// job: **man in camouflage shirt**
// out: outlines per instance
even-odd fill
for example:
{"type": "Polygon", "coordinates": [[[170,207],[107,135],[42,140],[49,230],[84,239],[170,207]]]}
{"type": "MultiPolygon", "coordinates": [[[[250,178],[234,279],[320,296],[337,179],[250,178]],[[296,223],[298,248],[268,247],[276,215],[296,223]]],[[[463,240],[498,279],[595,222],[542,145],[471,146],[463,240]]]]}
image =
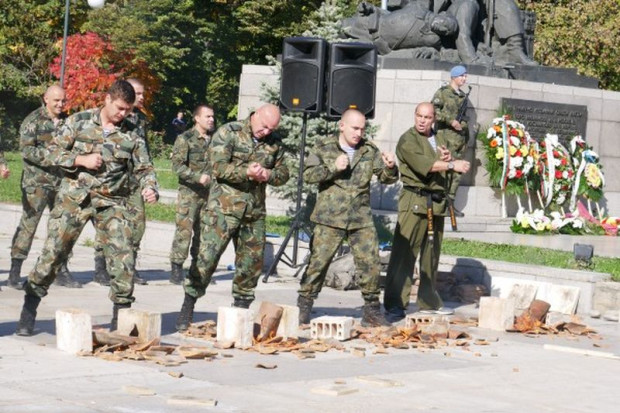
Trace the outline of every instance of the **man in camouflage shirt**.
{"type": "Polygon", "coordinates": [[[204,104],[196,107],[193,113],[194,127],[178,136],[175,142],[172,154],[172,169],[178,176],[179,184],[176,211],[176,228],[170,253],[171,269],[170,283],[181,284],[184,278],[183,271],[183,264],[187,257],[191,246],[192,268],[196,265],[198,256],[201,233],[200,226],[200,213],[207,201],[211,179],[208,163],[208,147],[215,128],[214,111],[212,107],[204,104]]]}
{"type": "Polygon", "coordinates": [[[49,147],[48,162],[62,167],[65,171],[54,208],[51,212],[48,224],[48,235],[42,252],[25,285],[25,299],[17,331],[18,335],[31,335],[34,328],[37,307],[55,278],[56,271],[74,245],[86,223],[91,219],[103,243],[107,267],[111,277],[110,298],[114,304],[111,331],[117,328],[118,309],[130,307],[133,300],[133,279],[134,257],[131,243],[132,227],[126,204],[130,194],[129,183],[132,171],[140,181],[145,202],[154,203],[158,197],[156,177],[143,139],[122,127],[124,118],[131,111],[136,94],[128,82],[120,80],[115,82],[108,91],[103,108],[83,111],[70,116],[49,147]]]}
{"type": "MultiPolygon", "coordinates": [[[[132,237],[132,243],[134,254],[134,261],[137,266],[137,257],[140,246],[141,240],[144,234],[146,226],[146,221],[144,201],[141,192],[140,184],[132,173],[130,181],[130,187],[131,193],[127,202],[127,206],[133,226],[132,237]]],[[[127,129],[131,130],[145,142],[147,151],[150,155],[147,138],[148,119],[144,111],[144,85],[139,79],[131,78],[126,80],[131,84],[134,89],[136,97],[132,111],[127,116],[124,121],[126,125],[127,129]]],[[[110,278],[106,268],[101,240],[97,238],[95,248],[95,275],[94,280],[102,285],[109,286],[110,278]]],[[[138,272],[134,267],[134,283],[144,285],[148,282],[138,274],[138,272]]]]}
{"type": "MultiPolygon", "coordinates": [[[[22,285],[20,278],[22,264],[28,255],[40,220],[46,207],[51,211],[54,206],[56,197],[62,176],[62,170],[56,166],[45,166],[48,147],[51,143],[53,134],[63,125],[66,115],[62,112],[65,101],[65,92],[63,88],[53,85],[48,88],[43,97],[44,105],[35,110],[26,117],[20,128],[20,146],[23,159],[23,170],[21,179],[22,199],[22,215],[12,241],[11,254],[11,267],[7,285],[14,288],[21,289],[22,285]]],[[[60,267],[56,279],[56,284],[72,288],[80,288],[81,284],[73,278],[64,261],[60,267]]]]}
{"type": "MultiPolygon", "coordinates": [[[[468,122],[464,118],[460,122],[456,119],[462,104],[466,100],[466,95],[460,88],[465,85],[467,78],[467,71],[464,66],[460,65],[451,68],[451,79],[450,83],[443,86],[434,94],[432,101],[436,115],[436,129],[444,134],[447,140],[447,147],[456,159],[461,159],[463,150],[467,141],[468,133],[468,122]]],[[[452,203],[456,196],[456,192],[461,179],[461,174],[449,172],[447,193],[452,203]]],[[[455,209],[455,216],[462,217],[463,213],[455,209]]]]}
{"type": "Polygon", "coordinates": [[[218,262],[228,243],[232,238],[236,249],[235,271],[232,293],[235,307],[248,308],[254,298],[254,291],[262,270],[265,241],[266,185],[281,186],[289,179],[289,172],[282,159],[284,154],[279,137],[274,132],[281,120],[278,106],[267,104],[260,107],[245,120],[226,124],[218,129],[213,138],[208,150],[213,179],[206,208],[202,215],[202,232],[197,265],[191,268],[184,285],[185,298],[175,327],[180,331],[186,330],[192,320],[194,307],[197,299],[204,295],[218,262]]]}
{"type": "Polygon", "coordinates": [[[317,202],[310,219],[316,224],[311,241],[311,255],[308,265],[302,277],[298,300],[300,324],[309,324],[312,307],[321,290],[329,264],[343,240],[347,238],[354,256],[356,271],[361,275],[360,288],[364,301],[362,325],[367,326],[389,325],[381,313],[379,300],[380,290],[379,286],[380,264],[378,238],[372,217],[370,205],[370,187],[373,176],[377,176],[380,182],[390,184],[398,181],[398,171],[393,153],[383,153],[371,142],[363,137],[366,121],[364,114],[354,109],[348,109],[339,122],[339,135],[319,139],[310,154],[304,172],[304,179],[309,183],[317,183],[319,187],[317,202]]]}

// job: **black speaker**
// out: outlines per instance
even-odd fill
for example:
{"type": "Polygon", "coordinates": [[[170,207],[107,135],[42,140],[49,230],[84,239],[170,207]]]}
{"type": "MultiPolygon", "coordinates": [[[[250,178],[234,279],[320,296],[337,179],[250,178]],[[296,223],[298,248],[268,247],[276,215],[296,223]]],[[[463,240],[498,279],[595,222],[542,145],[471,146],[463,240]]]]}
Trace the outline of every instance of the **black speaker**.
{"type": "Polygon", "coordinates": [[[325,39],[304,37],[290,37],[284,39],[283,44],[280,95],[280,104],[283,109],[291,111],[300,111],[308,113],[318,113],[323,110],[324,90],[324,71],[326,59],[327,44],[325,39]]]}
{"type": "Polygon", "coordinates": [[[374,118],[377,62],[377,53],[376,48],[373,44],[363,43],[331,43],[327,77],[327,99],[326,112],[328,117],[339,118],[347,109],[354,108],[365,114],[369,118],[374,118]]]}

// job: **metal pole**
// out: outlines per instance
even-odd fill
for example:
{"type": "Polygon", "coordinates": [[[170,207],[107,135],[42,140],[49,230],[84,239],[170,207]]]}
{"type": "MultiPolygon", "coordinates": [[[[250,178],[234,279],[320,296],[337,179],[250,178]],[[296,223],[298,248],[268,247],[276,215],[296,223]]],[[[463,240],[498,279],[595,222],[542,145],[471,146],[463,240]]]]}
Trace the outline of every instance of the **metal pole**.
{"type": "Polygon", "coordinates": [[[64,88],[64,76],[65,72],[66,54],[67,42],[69,22],[70,0],[66,0],[65,12],[64,27],[63,41],[62,52],[61,63],[60,82],[60,86],[64,88]]]}
{"type": "Polygon", "coordinates": [[[383,10],[387,10],[387,1],[389,0],[382,0],[381,3],[381,7],[383,10]]]}

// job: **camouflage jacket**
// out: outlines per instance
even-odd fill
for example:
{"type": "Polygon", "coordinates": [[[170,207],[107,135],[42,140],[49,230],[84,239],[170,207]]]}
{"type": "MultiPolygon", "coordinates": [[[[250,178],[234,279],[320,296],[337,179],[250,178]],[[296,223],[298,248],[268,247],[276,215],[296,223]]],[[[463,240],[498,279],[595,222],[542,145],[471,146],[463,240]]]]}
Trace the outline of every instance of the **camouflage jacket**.
{"type": "Polygon", "coordinates": [[[132,169],[142,188],[148,188],[158,191],[158,185],[153,167],[143,139],[127,129],[124,123],[105,136],[101,124],[100,109],[91,109],[70,116],[55,137],[50,147],[50,162],[60,166],[66,171],[59,192],[61,203],[66,198],[73,202],[80,204],[90,195],[92,207],[101,207],[124,204],[129,194],[129,181],[132,169]],[[103,165],[96,171],[73,166],[77,156],[91,153],[100,153],[103,158],[103,165]]]}
{"type": "Polygon", "coordinates": [[[265,216],[265,209],[266,185],[281,186],[289,179],[289,172],[283,160],[284,152],[281,146],[281,139],[274,133],[254,142],[248,116],[245,120],[229,123],[220,127],[213,137],[208,152],[212,170],[215,181],[212,180],[207,208],[228,215],[232,215],[238,218],[258,219],[265,216]],[[267,183],[261,183],[249,179],[247,175],[247,169],[251,162],[255,162],[272,171],[267,183]]]}
{"type": "MultiPolygon", "coordinates": [[[[132,112],[124,119],[125,126],[129,131],[133,131],[138,136],[143,139],[146,147],[147,152],[150,157],[150,151],[147,138],[148,122],[146,115],[138,108],[133,108],[132,112]]],[[[140,189],[140,185],[134,174],[132,173],[130,181],[130,187],[132,191],[140,189]]]]}
{"type": "Polygon", "coordinates": [[[58,167],[53,165],[43,166],[47,163],[46,159],[49,153],[48,148],[52,142],[53,134],[62,127],[66,116],[62,115],[56,125],[48,113],[46,106],[42,106],[29,114],[22,123],[20,130],[20,147],[23,159],[23,171],[21,181],[22,188],[44,187],[49,188],[55,188],[59,186],[62,178],[62,170],[58,167]]]}
{"type": "MultiPolygon", "coordinates": [[[[413,126],[401,136],[398,142],[395,153],[399,163],[401,179],[403,186],[399,203],[399,213],[403,210],[411,210],[416,213],[426,214],[427,204],[427,198],[417,192],[421,190],[445,193],[446,183],[446,174],[442,172],[430,172],[433,165],[439,158],[438,152],[430,145],[427,137],[418,133],[413,126]]],[[[445,131],[439,131],[435,136],[437,146],[446,145],[445,131]]],[[[439,214],[443,213],[445,208],[445,202],[441,201],[433,204],[434,213],[439,214]]]]}
{"type": "Polygon", "coordinates": [[[335,167],[335,161],[337,157],[345,153],[341,148],[337,136],[331,136],[318,140],[310,154],[304,172],[304,178],[307,183],[319,183],[317,202],[311,216],[313,222],[343,229],[356,229],[368,227],[373,225],[370,203],[370,186],[373,175],[377,176],[380,182],[388,184],[398,181],[398,168],[387,169],[382,160],[381,151],[371,142],[365,139],[361,140],[355,153],[353,160],[345,170],[337,171],[335,167]]]}
{"type": "Polygon", "coordinates": [[[459,112],[460,107],[467,95],[461,90],[456,91],[448,84],[438,89],[433,97],[432,102],[435,109],[437,127],[439,130],[444,129],[463,136],[467,135],[468,124],[465,120],[461,121],[462,131],[457,131],[451,127],[452,120],[455,120],[459,112]]]}
{"type": "Polygon", "coordinates": [[[205,186],[198,182],[203,174],[211,174],[208,165],[208,147],[211,140],[211,136],[202,137],[196,129],[192,128],[177,137],[174,146],[172,154],[172,168],[179,178],[179,184],[188,188],[200,194],[207,194],[209,185],[205,186]]]}

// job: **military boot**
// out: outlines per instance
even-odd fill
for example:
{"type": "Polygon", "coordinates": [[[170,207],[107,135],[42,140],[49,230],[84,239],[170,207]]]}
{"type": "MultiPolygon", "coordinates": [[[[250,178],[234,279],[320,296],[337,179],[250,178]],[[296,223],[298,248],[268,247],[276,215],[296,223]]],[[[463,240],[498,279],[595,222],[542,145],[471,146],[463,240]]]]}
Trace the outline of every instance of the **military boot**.
{"type": "Polygon", "coordinates": [[[178,285],[182,284],[184,279],[183,268],[183,264],[179,264],[174,262],[171,262],[171,268],[170,283],[178,285]]]}
{"type": "Polygon", "coordinates": [[[20,274],[23,261],[22,259],[16,259],[12,258],[11,261],[11,266],[7,282],[7,286],[20,290],[23,289],[21,278],[20,274]]]}
{"type": "Polygon", "coordinates": [[[314,299],[306,297],[300,295],[298,296],[297,305],[299,309],[299,325],[306,324],[310,323],[311,312],[313,305],[314,299]]]}
{"type": "Polygon", "coordinates": [[[504,58],[508,63],[513,63],[527,65],[538,65],[538,63],[533,60],[525,53],[524,42],[522,34],[518,34],[508,38],[505,43],[506,51],[504,58]]]}
{"type": "Polygon", "coordinates": [[[38,305],[42,302],[40,297],[34,295],[26,294],[24,300],[24,304],[21,313],[20,318],[16,332],[17,336],[30,336],[33,334],[38,305]]]}
{"type": "Polygon", "coordinates": [[[103,286],[110,286],[110,276],[107,270],[106,265],[105,256],[95,256],[95,269],[94,276],[93,280],[103,286]]]}
{"type": "Polygon", "coordinates": [[[146,279],[140,276],[140,275],[136,268],[137,266],[137,251],[135,251],[134,254],[134,267],[133,280],[134,284],[144,285],[148,284],[146,279]]]}
{"type": "Polygon", "coordinates": [[[129,308],[131,307],[131,303],[114,303],[113,308],[113,315],[110,324],[110,332],[115,331],[118,329],[118,316],[119,310],[125,308],[129,308]]]}
{"type": "Polygon", "coordinates": [[[184,301],[182,307],[175,324],[177,331],[182,332],[186,331],[189,327],[193,319],[193,315],[195,304],[198,299],[186,293],[184,297],[184,301]]]}
{"type": "Polygon", "coordinates": [[[236,298],[237,297],[234,298],[233,307],[240,308],[248,309],[250,306],[253,301],[253,299],[236,298]]]}
{"type": "Polygon", "coordinates": [[[362,308],[363,312],[361,323],[361,326],[368,327],[391,326],[382,313],[379,301],[372,301],[370,302],[366,302],[362,308]]]}
{"type": "Polygon", "coordinates": [[[66,260],[61,266],[56,276],[54,283],[55,285],[62,286],[69,288],[82,288],[82,284],[74,278],[70,271],[68,269],[66,260]]]}

